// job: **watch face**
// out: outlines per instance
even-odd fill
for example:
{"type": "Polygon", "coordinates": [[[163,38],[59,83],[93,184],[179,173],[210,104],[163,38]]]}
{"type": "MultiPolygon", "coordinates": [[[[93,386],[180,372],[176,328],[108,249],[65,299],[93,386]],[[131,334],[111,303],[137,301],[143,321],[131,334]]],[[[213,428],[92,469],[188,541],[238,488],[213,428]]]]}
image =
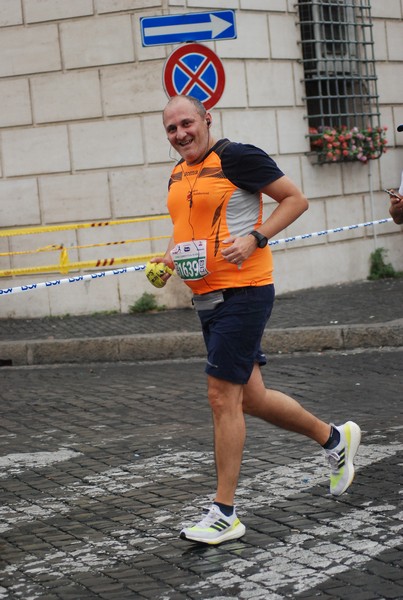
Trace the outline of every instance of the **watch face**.
{"type": "Polygon", "coordinates": [[[259,248],[263,248],[267,245],[268,241],[268,239],[262,234],[257,231],[253,231],[252,230],[251,235],[253,235],[257,241],[257,247],[259,248]]]}

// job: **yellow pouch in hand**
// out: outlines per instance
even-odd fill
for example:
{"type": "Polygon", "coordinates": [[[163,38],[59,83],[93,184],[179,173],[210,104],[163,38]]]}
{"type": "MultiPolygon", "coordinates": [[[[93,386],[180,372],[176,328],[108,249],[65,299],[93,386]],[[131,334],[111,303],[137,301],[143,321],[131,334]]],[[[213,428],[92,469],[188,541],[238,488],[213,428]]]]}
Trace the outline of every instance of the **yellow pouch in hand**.
{"type": "Polygon", "coordinates": [[[147,278],[153,286],[157,288],[161,288],[165,286],[166,282],[162,278],[166,273],[173,274],[173,270],[163,263],[153,263],[149,262],[146,264],[145,273],[147,278]]]}

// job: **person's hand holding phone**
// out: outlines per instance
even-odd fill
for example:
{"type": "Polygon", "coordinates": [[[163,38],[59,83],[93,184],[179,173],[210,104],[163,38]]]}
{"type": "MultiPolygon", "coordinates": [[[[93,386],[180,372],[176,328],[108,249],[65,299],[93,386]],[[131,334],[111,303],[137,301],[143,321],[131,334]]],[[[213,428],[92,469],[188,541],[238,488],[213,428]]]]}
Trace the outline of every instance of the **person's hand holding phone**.
{"type": "Polygon", "coordinates": [[[389,212],[391,216],[396,224],[403,224],[403,196],[399,193],[392,189],[383,190],[389,194],[390,202],[389,212]]]}

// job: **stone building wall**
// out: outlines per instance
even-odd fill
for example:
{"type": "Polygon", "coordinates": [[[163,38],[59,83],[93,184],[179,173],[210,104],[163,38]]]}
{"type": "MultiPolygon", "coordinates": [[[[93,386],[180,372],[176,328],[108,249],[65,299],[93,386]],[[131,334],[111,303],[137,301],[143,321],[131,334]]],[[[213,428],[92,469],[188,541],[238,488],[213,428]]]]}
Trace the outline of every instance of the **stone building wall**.
{"type": "MultiPolygon", "coordinates": [[[[403,0],[372,3],[377,77],[382,124],[388,126],[388,153],[369,165],[353,164],[314,166],[309,159],[301,57],[295,0],[46,0],[0,0],[0,234],[9,229],[118,220],[166,214],[165,197],[168,176],[173,163],[161,120],[161,111],[167,101],[162,82],[163,66],[174,46],[142,47],[140,32],[140,17],[218,9],[236,9],[237,39],[206,43],[223,61],[227,83],[222,97],[213,110],[214,136],[252,143],[265,149],[310,198],[310,209],[279,238],[388,217],[388,201],[381,188],[398,185],[403,165],[403,134],[396,133],[396,126],[403,121],[403,51],[403,0]]],[[[277,291],[281,292],[367,278],[370,256],[376,245],[384,247],[395,269],[403,270],[402,229],[391,223],[274,247],[277,291]]],[[[164,251],[170,229],[168,218],[111,226],[0,237],[0,270],[32,268],[59,263],[60,252],[33,252],[48,246],[64,244],[71,262],[109,259],[164,251]],[[90,245],[154,237],[159,239],[84,249],[90,245]]],[[[141,272],[77,284],[0,297],[0,317],[28,317],[127,310],[144,291],[153,291],[141,272]]],[[[170,307],[188,305],[189,295],[180,282],[172,280],[166,290],[156,293],[160,301],[170,307]]],[[[59,272],[38,272],[0,278],[0,289],[62,277],[59,272]]],[[[266,215],[274,204],[266,198],[266,215]]]]}

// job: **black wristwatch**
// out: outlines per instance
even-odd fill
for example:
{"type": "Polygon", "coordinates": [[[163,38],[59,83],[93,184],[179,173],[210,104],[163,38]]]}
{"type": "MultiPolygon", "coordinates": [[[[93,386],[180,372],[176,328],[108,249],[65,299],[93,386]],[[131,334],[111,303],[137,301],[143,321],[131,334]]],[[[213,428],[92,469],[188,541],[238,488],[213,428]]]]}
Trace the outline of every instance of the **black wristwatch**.
{"type": "Polygon", "coordinates": [[[253,230],[248,234],[254,236],[257,241],[257,247],[260,248],[264,248],[268,243],[268,238],[259,232],[255,230],[253,230]]]}

